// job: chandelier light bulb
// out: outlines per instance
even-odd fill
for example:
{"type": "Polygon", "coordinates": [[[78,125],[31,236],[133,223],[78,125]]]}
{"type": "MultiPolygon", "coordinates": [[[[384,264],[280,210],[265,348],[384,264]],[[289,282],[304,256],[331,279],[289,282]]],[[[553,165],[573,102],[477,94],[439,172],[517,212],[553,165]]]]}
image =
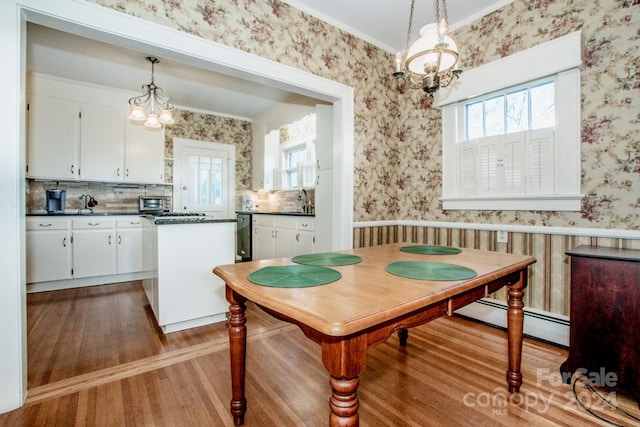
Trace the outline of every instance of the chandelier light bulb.
{"type": "Polygon", "coordinates": [[[144,122],[147,118],[142,107],[138,105],[133,105],[135,106],[131,106],[130,113],[128,117],[131,120],[135,122],[144,122]]]}
{"type": "Polygon", "coordinates": [[[165,109],[161,111],[159,117],[158,115],[158,120],[161,124],[166,125],[170,125],[174,124],[174,120],[172,114],[169,110],[165,109]]]}
{"type": "Polygon", "coordinates": [[[161,128],[161,124],[159,120],[158,121],[158,116],[154,113],[150,113],[147,118],[148,119],[144,122],[144,126],[151,129],[157,129],[161,128]]]}

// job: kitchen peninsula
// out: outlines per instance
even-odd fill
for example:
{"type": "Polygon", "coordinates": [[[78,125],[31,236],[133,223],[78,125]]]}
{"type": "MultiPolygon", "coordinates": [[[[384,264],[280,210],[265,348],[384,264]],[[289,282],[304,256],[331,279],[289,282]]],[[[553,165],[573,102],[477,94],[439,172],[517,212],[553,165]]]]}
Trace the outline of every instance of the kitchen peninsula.
{"type": "Polygon", "coordinates": [[[224,281],[210,273],[216,266],[235,263],[235,231],[236,219],[217,219],[207,216],[145,216],[141,218],[152,230],[145,250],[151,253],[153,273],[150,278],[143,280],[143,287],[159,326],[165,334],[172,332],[226,320],[228,305],[226,301],[224,281]]]}

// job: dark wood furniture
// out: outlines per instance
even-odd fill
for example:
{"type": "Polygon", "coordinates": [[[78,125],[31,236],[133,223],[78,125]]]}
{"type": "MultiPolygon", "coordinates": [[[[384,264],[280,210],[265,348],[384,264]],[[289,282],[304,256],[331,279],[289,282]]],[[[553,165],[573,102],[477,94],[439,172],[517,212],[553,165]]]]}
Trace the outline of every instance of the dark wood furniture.
{"type": "Polygon", "coordinates": [[[603,247],[580,246],[567,252],[571,259],[570,347],[568,359],[560,367],[567,383],[571,380],[570,374],[578,370],[586,370],[588,376],[600,383],[595,385],[612,387],[616,385],[629,390],[640,403],[640,250],[623,249],[603,247]],[[616,379],[611,378],[611,373],[615,373],[616,379]],[[608,374],[609,378],[602,378],[608,374]]]}
{"type": "Polygon", "coordinates": [[[321,286],[301,288],[275,288],[256,285],[247,280],[248,274],[263,267],[292,264],[288,258],[243,263],[216,267],[213,271],[225,281],[227,298],[230,303],[229,333],[232,388],[231,412],[235,425],[243,424],[247,404],[245,396],[246,325],[245,306],[248,299],[275,317],[298,325],[307,337],[321,346],[323,364],[329,373],[331,389],[329,422],[331,426],[359,426],[357,391],[360,373],[366,368],[367,348],[385,341],[395,332],[399,332],[401,340],[407,340],[406,329],[426,323],[441,316],[453,314],[454,310],[488,295],[504,286],[508,286],[508,342],[509,364],[506,376],[509,392],[518,392],[523,379],[520,370],[522,344],[523,312],[522,293],[527,284],[527,266],[535,262],[535,257],[465,249],[460,254],[442,256],[409,254],[399,250],[401,243],[363,248],[342,252],[360,256],[364,261],[354,265],[335,267],[342,275],[341,280],[321,286]],[[461,265],[474,269],[478,275],[474,278],[461,281],[428,281],[405,279],[385,272],[385,265],[398,260],[443,262],[461,265]]]}

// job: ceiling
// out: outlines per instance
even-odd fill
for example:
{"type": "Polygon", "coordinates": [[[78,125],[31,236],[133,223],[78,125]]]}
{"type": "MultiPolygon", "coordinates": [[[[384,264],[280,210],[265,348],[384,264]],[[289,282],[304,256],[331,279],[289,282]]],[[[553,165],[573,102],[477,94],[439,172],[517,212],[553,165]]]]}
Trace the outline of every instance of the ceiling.
{"type": "MultiPolygon", "coordinates": [[[[51,75],[136,92],[150,81],[151,67],[144,53],[85,38],[34,24],[29,24],[27,30],[27,71],[51,75]]],[[[160,63],[155,66],[155,82],[176,107],[203,111],[220,115],[250,120],[290,97],[292,93],[260,84],[217,73],[166,59],[160,57],[160,63]]],[[[392,53],[404,50],[410,4],[410,0],[282,0],[291,5],[330,23],[392,53]]],[[[509,3],[514,0],[448,0],[447,4],[450,27],[454,29],[509,3]]],[[[434,21],[434,3],[429,0],[417,0],[415,7],[412,41],[417,38],[419,29],[422,25],[434,21]]]]}
{"type": "MultiPolygon", "coordinates": [[[[395,53],[405,50],[406,38],[411,1],[405,0],[281,0],[298,9],[324,20],[377,46],[391,53],[395,53]]],[[[450,30],[458,28],[471,22],[514,1],[512,0],[446,0],[450,30]]],[[[411,41],[418,39],[420,28],[429,23],[435,22],[435,0],[416,0],[415,5],[411,41]]]]}

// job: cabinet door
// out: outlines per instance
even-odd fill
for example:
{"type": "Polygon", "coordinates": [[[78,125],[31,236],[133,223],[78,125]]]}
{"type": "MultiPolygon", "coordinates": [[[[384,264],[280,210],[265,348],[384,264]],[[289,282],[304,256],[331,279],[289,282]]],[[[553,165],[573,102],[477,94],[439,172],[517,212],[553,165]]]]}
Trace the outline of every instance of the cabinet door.
{"type": "Polygon", "coordinates": [[[285,229],[277,228],[275,231],[275,258],[287,257],[291,257],[296,255],[297,249],[297,236],[298,232],[294,229],[285,229]]]}
{"type": "Polygon", "coordinates": [[[31,178],[46,178],[68,180],[75,180],[78,176],[78,147],[80,135],[79,110],[78,104],[71,101],[40,96],[31,96],[29,101],[28,122],[27,176],[31,178]]]}
{"type": "Polygon", "coordinates": [[[125,181],[139,183],[164,183],[164,159],[165,133],[164,129],[150,130],[141,125],[126,122],[125,168],[125,181]]]}
{"type": "Polygon", "coordinates": [[[122,181],[124,176],[124,168],[123,161],[124,157],[125,119],[125,114],[122,110],[110,107],[82,104],[81,108],[80,165],[80,176],[82,180],[94,180],[116,182],[122,181]]]}
{"type": "Polygon", "coordinates": [[[275,231],[273,227],[258,225],[254,225],[253,234],[253,245],[252,249],[253,255],[253,260],[257,260],[270,259],[275,257],[275,231]]]}
{"type": "Polygon", "coordinates": [[[316,139],[315,143],[316,149],[317,170],[331,169],[333,164],[333,107],[328,105],[322,105],[318,104],[316,107],[316,139]]]}
{"type": "Polygon", "coordinates": [[[73,278],[89,277],[115,274],[116,270],[116,246],[114,236],[113,229],[98,230],[73,231],[73,278]]]}
{"type": "Polygon", "coordinates": [[[145,263],[145,259],[143,251],[143,236],[144,238],[143,227],[136,228],[118,229],[117,234],[117,273],[119,274],[139,272],[144,270],[145,263]]]}
{"type": "Polygon", "coordinates": [[[315,253],[315,233],[313,232],[302,231],[298,231],[296,236],[297,242],[297,251],[296,255],[315,253]]]}
{"type": "Polygon", "coordinates": [[[52,231],[26,231],[27,272],[27,283],[32,283],[59,280],[63,280],[71,278],[71,255],[70,234],[68,230],[56,230],[52,231]]]}

